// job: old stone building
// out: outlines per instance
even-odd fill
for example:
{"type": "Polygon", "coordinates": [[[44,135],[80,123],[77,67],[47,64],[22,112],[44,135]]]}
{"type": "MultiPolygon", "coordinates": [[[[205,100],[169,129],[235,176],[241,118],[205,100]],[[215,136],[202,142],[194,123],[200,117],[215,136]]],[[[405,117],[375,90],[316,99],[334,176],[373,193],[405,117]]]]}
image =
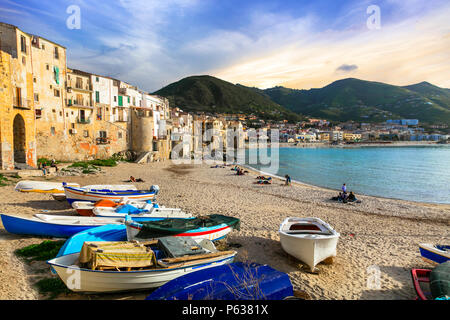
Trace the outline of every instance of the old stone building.
{"type": "Polygon", "coordinates": [[[5,23],[0,23],[0,131],[0,169],[13,169],[17,166],[28,165],[33,167],[37,164],[36,141],[36,135],[33,82],[32,56],[31,45],[32,38],[29,34],[25,33],[16,27],[5,23]]]}

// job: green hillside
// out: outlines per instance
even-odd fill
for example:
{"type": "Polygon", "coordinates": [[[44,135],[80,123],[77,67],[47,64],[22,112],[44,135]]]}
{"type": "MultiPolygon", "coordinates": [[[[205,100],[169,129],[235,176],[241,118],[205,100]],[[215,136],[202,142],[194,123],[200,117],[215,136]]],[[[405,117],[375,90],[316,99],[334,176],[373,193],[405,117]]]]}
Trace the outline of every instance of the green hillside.
{"type": "Polygon", "coordinates": [[[241,113],[249,115],[253,114],[263,119],[299,121],[303,118],[295,113],[286,109],[273,101],[262,91],[258,92],[259,89],[246,87],[241,85],[237,85],[209,76],[191,76],[169,85],[155,92],[155,94],[168,98],[171,105],[177,106],[186,111],[193,112],[228,113],[241,113]]]}
{"type": "Polygon", "coordinates": [[[387,119],[408,118],[418,119],[422,122],[429,123],[450,123],[450,103],[449,90],[440,88],[427,83],[423,83],[405,87],[396,86],[378,82],[365,81],[352,78],[336,81],[320,89],[298,90],[281,87],[266,89],[265,93],[274,101],[292,111],[312,117],[320,117],[338,121],[345,121],[350,120],[372,122],[381,122],[387,119]]]}

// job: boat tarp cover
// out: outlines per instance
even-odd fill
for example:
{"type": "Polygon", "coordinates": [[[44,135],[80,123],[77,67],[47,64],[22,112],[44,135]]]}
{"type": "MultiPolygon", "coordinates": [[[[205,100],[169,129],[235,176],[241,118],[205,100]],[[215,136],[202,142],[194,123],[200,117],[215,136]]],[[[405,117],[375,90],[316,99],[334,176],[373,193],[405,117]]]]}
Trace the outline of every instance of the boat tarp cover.
{"type": "Polygon", "coordinates": [[[129,204],[124,204],[126,205],[121,205],[116,208],[115,212],[119,213],[134,214],[138,214],[147,211],[147,210],[140,209],[136,207],[129,204]]]}
{"type": "Polygon", "coordinates": [[[433,298],[439,298],[445,296],[450,296],[450,261],[442,263],[437,266],[431,271],[430,278],[430,287],[433,298]]]}
{"type": "Polygon", "coordinates": [[[240,220],[237,218],[217,214],[213,214],[205,217],[199,217],[192,219],[182,219],[170,218],[158,221],[139,222],[143,225],[141,229],[136,236],[136,238],[144,239],[164,237],[174,235],[201,228],[209,228],[223,224],[232,227],[238,231],[240,227],[240,220]]]}
{"type": "Polygon", "coordinates": [[[115,267],[119,268],[128,267],[148,267],[156,264],[156,258],[154,252],[149,248],[142,244],[123,241],[121,242],[84,242],[83,246],[80,252],[79,258],[79,262],[88,264],[89,268],[96,269],[99,267],[115,267]]]}
{"type": "Polygon", "coordinates": [[[179,257],[187,255],[191,255],[207,253],[195,240],[189,237],[162,237],[164,238],[159,238],[158,242],[158,246],[163,249],[167,256],[172,257],[179,257]]]}

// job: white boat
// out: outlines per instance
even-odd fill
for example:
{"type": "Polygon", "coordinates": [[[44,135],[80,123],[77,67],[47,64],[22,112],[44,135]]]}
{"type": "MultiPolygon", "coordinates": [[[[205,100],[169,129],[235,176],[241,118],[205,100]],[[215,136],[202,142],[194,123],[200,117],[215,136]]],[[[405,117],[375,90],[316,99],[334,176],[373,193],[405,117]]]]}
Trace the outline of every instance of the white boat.
{"type": "Polygon", "coordinates": [[[331,226],[320,219],[312,217],[306,218],[301,218],[289,217],[282,222],[279,229],[280,242],[284,251],[310,266],[311,271],[314,271],[316,265],[321,262],[329,258],[336,256],[336,248],[340,234],[334,230],[331,226]]]}
{"type": "MultiPolygon", "coordinates": [[[[15,187],[15,191],[23,192],[27,192],[50,193],[63,193],[64,195],[64,191],[63,182],[36,181],[28,180],[24,180],[18,182],[15,187]]],[[[76,183],[67,183],[68,186],[79,187],[80,185],[76,183]]]]}
{"type": "Polygon", "coordinates": [[[195,240],[198,245],[200,245],[208,254],[186,256],[179,258],[166,258],[158,259],[156,265],[142,270],[123,271],[107,270],[95,270],[83,268],[77,265],[80,252],[62,256],[47,261],[54,269],[58,275],[70,290],[77,292],[95,293],[98,292],[112,292],[147,289],[159,287],[167,282],[185,274],[196,271],[229,263],[233,261],[236,251],[218,252],[214,245],[211,241],[205,239],[195,240]]]}
{"type": "Polygon", "coordinates": [[[122,206],[112,207],[105,207],[97,206],[92,209],[93,214],[98,217],[116,218],[119,217],[125,218],[126,214],[132,217],[137,217],[148,218],[152,217],[175,218],[192,218],[193,215],[185,212],[178,208],[167,208],[163,206],[154,206],[154,204],[145,202],[130,201],[124,205],[130,205],[140,210],[146,210],[140,213],[126,212],[119,212],[122,206]]]}
{"type": "Polygon", "coordinates": [[[419,245],[419,250],[423,260],[432,264],[438,264],[443,263],[450,260],[450,245],[437,244],[421,243],[419,245]]]}

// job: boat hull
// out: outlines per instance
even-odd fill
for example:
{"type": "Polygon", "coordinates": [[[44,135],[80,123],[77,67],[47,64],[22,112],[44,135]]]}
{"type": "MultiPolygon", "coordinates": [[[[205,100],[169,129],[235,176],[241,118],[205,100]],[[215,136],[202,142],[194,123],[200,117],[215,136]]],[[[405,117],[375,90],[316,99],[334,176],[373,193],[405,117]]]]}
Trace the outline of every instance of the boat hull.
{"type": "Polygon", "coordinates": [[[100,200],[110,200],[116,202],[121,202],[127,200],[152,200],[155,196],[155,192],[140,193],[126,192],[118,190],[115,195],[111,192],[99,192],[83,190],[82,188],[75,188],[68,187],[64,188],[67,201],[71,204],[76,201],[96,202],[100,200]]]}
{"type": "Polygon", "coordinates": [[[450,252],[448,251],[440,250],[435,246],[431,244],[419,244],[419,250],[423,260],[433,264],[440,264],[450,260],[450,252]]]}
{"type": "Polygon", "coordinates": [[[291,219],[296,219],[294,218],[288,218],[281,224],[279,232],[281,246],[285,252],[303,262],[313,271],[314,271],[316,265],[321,262],[329,258],[335,257],[337,254],[337,245],[340,235],[327,224],[318,218],[307,218],[297,220],[299,221],[305,221],[318,224],[330,231],[330,235],[316,234],[289,234],[285,231],[284,226],[291,219]]]}
{"type": "MultiPolygon", "coordinates": [[[[43,181],[32,181],[24,180],[26,181],[21,181],[17,183],[15,187],[15,191],[24,192],[48,193],[64,194],[64,190],[63,183],[43,181]]],[[[79,184],[73,183],[68,183],[69,186],[75,187],[79,187],[79,184]]]]}
{"type": "Polygon", "coordinates": [[[95,227],[100,226],[103,224],[85,226],[87,225],[77,225],[63,224],[51,223],[43,221],[36,219],[30,219],[1,214],[2,223],[5,229],[9,232],[14,234],[27,235],[32,235],[54,237],[68,238],[75,234],[86,230],[95,227]]]}
{"type": "Polygon", "coordinates": [[[95,293],[106,292],[115,292],[156,288],[178,277],[188,273],[233,262],[236,253],[208,260],[208,262],[195,264],[185,267],[169,269],[144,270],[136,271],[105,271],[82,269],[75,265],[80,253],[75,253],[50,260],[47,263],[51,265],[61,279],[69,289],[75,292],[95,293]]]}

